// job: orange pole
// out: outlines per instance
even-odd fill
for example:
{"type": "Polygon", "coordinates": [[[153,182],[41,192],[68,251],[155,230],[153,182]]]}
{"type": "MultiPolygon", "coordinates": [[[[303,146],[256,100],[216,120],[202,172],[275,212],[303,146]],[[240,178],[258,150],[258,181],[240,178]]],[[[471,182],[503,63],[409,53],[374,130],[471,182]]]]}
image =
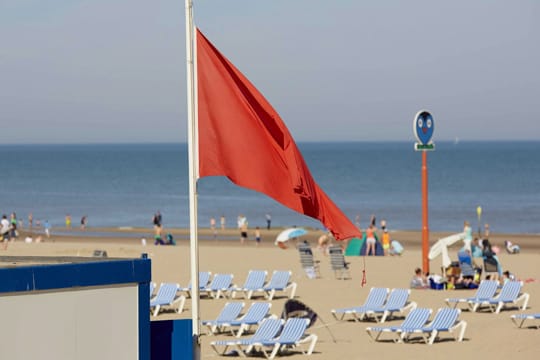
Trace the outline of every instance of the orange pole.
{"type": "Polygon", "coordinates": [[[429,237],[428,214],[428,178],[427,155],[427,151],[422,151],[422,171],[421,169],[422,177],[422,251],[423,269],[424,273],[429,273],[429,262],[428,258],[429,246],[429,237]]]}

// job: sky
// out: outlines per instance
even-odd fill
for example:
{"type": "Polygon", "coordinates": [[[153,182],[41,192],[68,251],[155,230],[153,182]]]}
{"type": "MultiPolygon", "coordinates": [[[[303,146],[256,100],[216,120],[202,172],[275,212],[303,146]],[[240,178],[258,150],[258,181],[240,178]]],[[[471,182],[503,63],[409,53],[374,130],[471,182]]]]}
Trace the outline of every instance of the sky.
{"type": "MultiPolygon", "coordinates": [[[[194,19],[197,26],[259,89],[279,113],[296,141],[414,141],[413,118],[417,111],[427,109],[433,114],[435,126],[433,140],[540,140],[540,2],[533,0],[388,1],[252,0],[194,0],[194,19]]],[[[0,144],[186,142],[186,77],[184,0],[0,0],[0,144]]]]}

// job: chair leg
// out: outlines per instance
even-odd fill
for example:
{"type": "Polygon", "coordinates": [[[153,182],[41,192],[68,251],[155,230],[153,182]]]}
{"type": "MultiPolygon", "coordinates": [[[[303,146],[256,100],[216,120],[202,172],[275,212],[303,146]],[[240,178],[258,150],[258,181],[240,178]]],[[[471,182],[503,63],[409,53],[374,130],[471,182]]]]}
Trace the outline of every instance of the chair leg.
{"type": "Polygon", "coordinates": [[[433,344],[438,334],[438,331],[437,330],[433,330],[429,339],[428,344],[431,345],[433,344]]]}
{"type": "Polygon", "coordinates": [[[467,323],[466,322],[462,320],[458,324],[454,326],[454,329],[460,328],[459,335],[457,339],[458,342],[462,342],[464,337],[465,332],[467,325],[467,323]]]}
{"type": "Polygon", "coordinates": [[[313,334],[312,334],[306,338],[306,340],[309,339],[311,340],[310,343],[307,353],[307,355],[311,355],[315,347],[316,343],[318,339],[317,335],[313,334]]]}
{"type": "Polygon", "coordinates": [[[295,295],[297,286],[298,285],[294,282],[292,283],[287,287],[291,289],[290,290],[289,299],[293,299],[295,295]]]}
{"type": "Polygon", "coordinates": [[[524,293],[519,297],[517,298],[516,303],[517,303],[523,300],[522,310],[526,310],[527,308],[528,303],[529,299],[529,295],[528,293],[524,293]]]}

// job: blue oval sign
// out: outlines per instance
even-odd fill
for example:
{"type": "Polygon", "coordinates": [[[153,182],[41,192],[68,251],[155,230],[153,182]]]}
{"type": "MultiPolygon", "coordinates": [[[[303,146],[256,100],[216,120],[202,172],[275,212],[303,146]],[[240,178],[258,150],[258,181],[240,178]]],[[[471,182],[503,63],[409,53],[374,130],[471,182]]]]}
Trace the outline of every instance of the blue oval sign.
{"type": "Polygon", "coordinates": [[[431,141],[433,135],[434,129],[434,121],[432,116],[427,110],[422,110],[417,113],[414,119],[414,125],[413,123],[414,131],[415,135],[418,141],[423,145],[428,145],[431,141]]]}

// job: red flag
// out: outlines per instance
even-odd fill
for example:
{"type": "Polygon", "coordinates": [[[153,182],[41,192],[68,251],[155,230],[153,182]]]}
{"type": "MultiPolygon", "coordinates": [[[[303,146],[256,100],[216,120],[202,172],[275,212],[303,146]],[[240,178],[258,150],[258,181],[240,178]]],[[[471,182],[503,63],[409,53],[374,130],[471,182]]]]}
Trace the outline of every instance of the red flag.
{"type": "Polygon", "coordinates": [[[291,135],[278,114],[260,93],[238,69],[215,48],[197,28],[197,61],[199,176],[227,176],[234,184],[266,194],[282,204],[298,212],[319,220],[330,230],[335,238],[339,240],[360,236],[360,232],[314,181],[306,164],[291,135]]]}

